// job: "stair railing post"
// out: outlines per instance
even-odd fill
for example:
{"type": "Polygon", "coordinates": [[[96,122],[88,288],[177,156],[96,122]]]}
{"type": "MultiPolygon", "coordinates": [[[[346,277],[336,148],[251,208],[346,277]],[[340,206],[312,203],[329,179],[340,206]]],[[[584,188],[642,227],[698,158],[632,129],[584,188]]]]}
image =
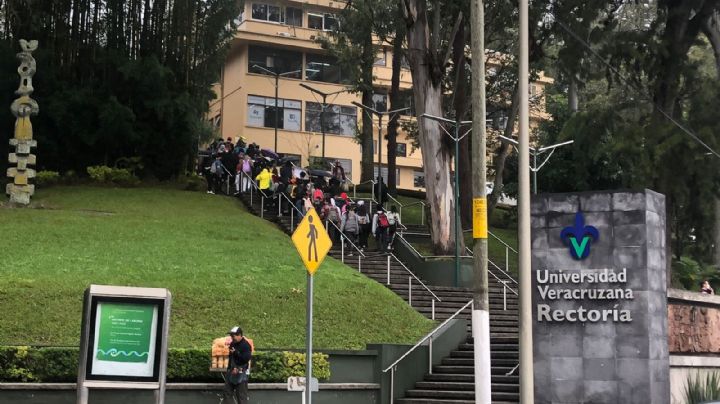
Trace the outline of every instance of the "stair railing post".
{"type": "Polygon", "coordinates": [[[281,217],[281,214],[282,200],[280,196],[280,194],[278,194],[276,198],[277,203],[278,207],[278,217],[281,217]]]}
{"type": "Polygon", "coordinates": [[[506,311],[507,309],[507,299],[506,301],[507,293],[507,282],[509,281],[501,281],[503,284],[503,310],[506,311]]]}
{"type": "Polygon", "coordinates": [[[358,255],[358,272],[362,273],[361,272],[361,260],[362,256],[360,255],[358,255]]]}
{"type": "Polygon", "coordinates": [[[250,204],[252,207],[253,203],[254,187],[250,183],[250,204]]]}
{"type": "Polygon", "coordinates": [[[433,361],[433,337],[430,337],[429,342],[429,362],[428,373],[432,375],[433,361]]]}
{"type": "Polygon", "coordinates": [[[509,248],[507,245],[505,248],[505,270],[509,275],[509,248]]]}
{"type": "Polygon", "coordinates": [[[390,381],[390,404],[394,404],[394,377],[396,368],[394,366],[391,370],[390,381]]]}
{"type": "Polygon", "coordinates": [[[344,242],[344,236],[341,232],[341,262],[344,263],[344,253],[345,249],[344,242]]]}
{"type": "Polygon", "coordinates": [[[294,213],[295,209],[293,208],[290,209],[291,214],[290,223],[290,227],[291,233],[294,232],[294,213]]]}
{"type": "Polygon", "coordinates": [[[390,285],[390,257],[388,254],[387,259],[387,285],[390,285]]]}
{"type": "Polygon", "coordinates": [[[431,318],[434,322],[435,318],[435,301],[434,297],[431,301],[431,318]]]}
{"type": "Polygon", "coordinates": [[[409,304],[412,308],[412,278],[410,275],[408,278],[408,282],[409,304]]]}
{"type": "Polygon", "coordinates": [[[264,218],[264,203],[265,197],[261,190],[261,218],[265,219],[264,218]]]}
{"type": "Polygon", "coordinates": [[[425,204],[423,203],[421,204],[422,210],[421,221],[421,225],[425,226],[425,204]]]}

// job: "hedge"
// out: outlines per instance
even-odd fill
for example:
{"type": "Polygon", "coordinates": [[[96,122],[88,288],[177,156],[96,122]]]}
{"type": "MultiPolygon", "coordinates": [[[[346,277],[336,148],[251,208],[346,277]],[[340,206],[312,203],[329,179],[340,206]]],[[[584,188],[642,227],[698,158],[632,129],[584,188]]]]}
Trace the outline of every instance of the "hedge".
{"type": "MultiPolygon", "coordinates": [[[[12,346],[13,347],[0,347],[0,382],[75,382],[77,377],[79,349],[75,348],[12,346]]],[[[254,353],[251,382],[285,382],[289,376],[305,376],[305,354],[285,351],[268,351],[254,353]]],[[[209,372],[211,361],[210,351],[205,349],[169,349],[167,382],[218,382],[221,378],[216,374],[209,372]]],[[[328,355],[316,352],[313,356],[313,376],[321,380],[327,380],[331,377],[328,355]]]]}

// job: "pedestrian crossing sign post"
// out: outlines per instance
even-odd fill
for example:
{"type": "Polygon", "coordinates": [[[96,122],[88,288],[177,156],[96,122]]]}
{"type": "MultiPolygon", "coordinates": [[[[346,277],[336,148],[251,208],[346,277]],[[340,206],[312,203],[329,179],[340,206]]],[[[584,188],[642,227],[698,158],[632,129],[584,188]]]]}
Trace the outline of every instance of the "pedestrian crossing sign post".
{"type": "Polygon", "coordinates": [[[320,265],[332,247],[332,242],[326,231],[320,218],[314,209],[311,209],[305,216],[292,235],[292,240],[309,274],[314,275],[320,265]]]}
{"type": "MultiPolygon", "coordinates": [[[[323,224],[321,219],[314,209],[311,209],[305,216],[292,235],[292,240],[307,270],[307,318],[306,341],[306,380],[313,380],[312,375],[312,355],[313,293],[313,283],[314,275],[320,265],[332,247],[332,242],[323,224]]],[[[305,404],[312,404],[312,396],[313,388],[305,389],[303,397],[305,404]]]]}

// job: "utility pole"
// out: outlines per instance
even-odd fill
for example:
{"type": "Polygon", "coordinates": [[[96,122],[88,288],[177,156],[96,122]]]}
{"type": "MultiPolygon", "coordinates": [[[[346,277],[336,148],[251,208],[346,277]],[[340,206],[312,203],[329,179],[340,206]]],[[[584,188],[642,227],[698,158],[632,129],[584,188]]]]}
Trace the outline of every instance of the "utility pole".
{"type": "Polygon", "coordinates": [[[325,112],[329,104],[327,102],[327,98],[331,96],[337,95],[344,92],[349,92],[349,89],[344,89],[329,93],[327,93],[312,87],[304,83],[300,83],[299,85],[315,94],[316,94],[322,98],[321,110],[320,115],[320,122],[322,138],[322,161],[325,166],[325,146],[326,142],[325,123],[324,125],[325,117],[325,112]]]}
{"type": "Polygon", "coordinates": [[[458,116],[455,120],[423,113],[420,118],[433,120],[449,126],[455,127],[452,134],[442,125],[439,127],[455,142],[454,169],[454,202],[455,206],[454,217],[455,268],[455,280],[454,287],[460,286],[460,271],[461,267],[460,260],[460,240],[462,236],[462,232],[460,220],[459,178],[459,142],[473,130],[472,128],[467,131],[462,135],[460,135],[460,127],[473,124],[473,121],[460,121],[458,116]]]}
{"type": "Polygon", "coordinates": [[[534,404],[534,368],[533,359],[532,312],[531,299],[532,293],[530,215],[530,171],[524,167],[530,167],[529,154],[529,16],[528,0],[519,0],[519,92],[520,107],[519,112],[519,179],[518,183],[519,189],[518,207],[519,219],[518,227],[519,245],[519,346],[520,391],[520,404],[534,404]]]}
{"type": "Polygon", "coordinates": [[[275,77],[274,85],[275,89],[274,104],[274,147],[273,151],[278,154],[278,137],[279,115],[280,108],[279,105],[279,78],[285,76],[290,75],[301,72],[301,70],[289,71],[290,72],[279,73],[259,65],[253,65],[252,68],[262,71],[270,75],[275,77]]]}
{"type": "Polygon", "coordinates": [[[485,82],[484,0],[471,0],[471,53],[473,58],[472,69],[472,114],[473,118],[471,159],[474,173],[472,177],[473,207],[473,272],[474,276],[473,291],[472,330],[474,346],[475,404],[491,404],[491,366],[489,308],[487,214],[486,177],[486,105],[485,82]]]}
{"type": "MultiPolygon", "coordinates": [[[[374,122],[373,116],[378,116],[378,122],[377,126],[378,130],[378,164],[377,168],[378,172],[377,176],[378,182],[382,176],[381,172],[382,164],[382,120],[383,116],[390,116],[389,121],[395,115],[410,109],[411,108],[403,108],[387,111],[382,112],[377,110],[372,107],[361,104],[357,102],[352,102],[352,104],[359,108],[369,115],[374,122]]],[[[382,199],[381,197],[378,199],[382,199]]]]}
{"type": "MultiPolygon", "coordinates": [[[[573,144],[575,140],[571,140],[547,146],[541,147],[529,147],[529,151],[533,157],[533,164],[530,168],[530,170],[533,174],[533,194],[537,195],[537,174],[549,160],[556,149],[568,145],[573,144]],[[551,151],[542,163],[538,166],[538,156],[547,151],[551,151]]],[[[511,138],[506,137],[502,135],[497,135],[501,140],[513,144],[516,148],[519,146],[519,142],[511,138]]]]}

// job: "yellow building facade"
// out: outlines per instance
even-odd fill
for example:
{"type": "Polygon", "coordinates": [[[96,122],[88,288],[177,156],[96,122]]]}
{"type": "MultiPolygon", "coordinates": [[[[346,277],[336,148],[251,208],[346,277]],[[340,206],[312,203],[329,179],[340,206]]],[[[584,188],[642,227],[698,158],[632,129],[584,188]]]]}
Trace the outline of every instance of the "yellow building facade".
{"type": "MultiPolygon", "coordinates": [[[[360,94],[351,94],[343,83],[347,76],[338,65],[315,40],[336,25],[335,13],[346,3],[326,0],[290,1],[247,0],[239,20],[239,27],[227,56],[220,82],[214,87],[217,97],[211,104],[208,118],[223,138],[244,139],[268,149],[275,149],[275,128],[277,119],[277,152],[299,156],[303,165],[307,165],[310,158],[322,157],[323,139],[320,121],[323,98],[300,84],[330,95],[326,98],[324,143],[326,159],[340,161],[352,182],[359,183],[362,151],[356,136],[364,111],[352,104],[361,102],[360,94]],[[277,81],[278,107],[274,106],[277,81]],[[277,78],[269,72],[281,74],[277,78]]],[[[412,141],[401,131],[398,136],[397,171],[397,187],[403,189],[424,190],[421,149],[413,150],[412,141]]],[[[382,110],[388,105],[387,94],[389,90],[392,71],[392,48],[382,47],[376,58],[374,70],[376,92],[374,109],[382,110]]],[[[410,70],[403,68],[400,79],[403,98],[410,105],[412,99],[410,70]]],[[[387,141],[383,139],[381,146],[382,174],[387,179],[387,141]]],[[[533,85],[537,95],[551,81],[543,79],[533,85]]],[[[377,132],[375,127],[374,164],[378,163],[377,132]]],[[[387,131],[386,117],[383,122],[383,134],[387,131]]],[[[401,119],[412,119],[409,113],[401,119]]]]}

